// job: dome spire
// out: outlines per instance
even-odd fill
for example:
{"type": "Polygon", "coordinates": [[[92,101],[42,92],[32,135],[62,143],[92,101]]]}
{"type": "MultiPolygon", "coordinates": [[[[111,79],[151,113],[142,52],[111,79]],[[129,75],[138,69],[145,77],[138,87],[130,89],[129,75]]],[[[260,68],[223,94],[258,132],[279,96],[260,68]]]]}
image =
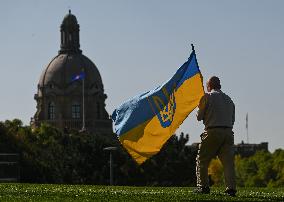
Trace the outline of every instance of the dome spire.
{"type": "Polygon", "coordinates": [[[65,53],[82,53],[82,51],[80,49],[79,37],[79,33],[80,29],[79,30],[79,25],[75,16],[76,15],[71,14],[71,11],[70,8],[68,14],[64,17],[63,21],[60,27],[61,35],[61,43],[59,52],[60,54],[65,53]]]}

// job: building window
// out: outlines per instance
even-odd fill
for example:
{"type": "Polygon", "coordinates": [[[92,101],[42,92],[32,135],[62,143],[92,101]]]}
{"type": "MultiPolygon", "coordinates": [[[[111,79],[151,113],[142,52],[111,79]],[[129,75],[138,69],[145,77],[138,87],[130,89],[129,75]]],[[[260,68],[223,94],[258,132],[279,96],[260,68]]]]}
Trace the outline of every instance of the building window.
{"type": "Polygon", "coordinates": [[[79,119],[80,117],[80,105],[78,104],[73,104],[72,107],[72,118],[75,119],[79,119]]]}
{"type": "Polygon", "coordinates": [[[53,89],[54,87],[55,86],[51,83],[52,84],[49,84],[50,89],[53,89]]]}
{"type": "Polygon", "coordinates": [[[55,119],[55,104],[52,102],[48,104],[48,119],[53,120],[55,119]]]}
{"type": "Polygon", "coordinates": [[[72,35],[73,34],[69,33],[69,42],[72,42],[72,35]]]}
{"type": "Polygon", "coordinates": [[[101,117],[101,109],[100,104],[101,103],[97,102],[97,118],[100,119],[101,117]]]}

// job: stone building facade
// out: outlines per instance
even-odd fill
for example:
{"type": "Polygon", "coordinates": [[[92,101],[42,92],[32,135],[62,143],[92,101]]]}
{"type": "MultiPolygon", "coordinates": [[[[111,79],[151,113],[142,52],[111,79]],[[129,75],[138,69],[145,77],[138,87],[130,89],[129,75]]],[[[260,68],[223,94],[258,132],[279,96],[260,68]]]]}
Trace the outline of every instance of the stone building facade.
{"type": "Polygon", "coordinates": [[[242,157],[248,157],[253,155],[258,151],[268,151],[268,142],[262,142],[259,144],[254,144],[244,143],[243,141],[239,144],[235,145],[235,154],[237,154],[241,156],[242,157]]]}
{"type": "Polygon", "coordinates": [[[99,72],[96,66],[89,58],[82,54],[82,50],[80,49],[79,30],[80,32],[79,25],[75,16],[74,16],[69,9],[69,13],[65,16],[60,27],[61,35],[61,43],[58,55],[53,58],[41,74],[37,88],[37,92],[34,97],[37,103],[37,110],[31,121],[32,125],[37,126],[44,122],[63,129],[78,129],[76,130],[86,129],[89,131],[97,133],[112,133],[112,122],[105,108],[105,101],[107,96],[104,92],[103,82],[99,72]]]}

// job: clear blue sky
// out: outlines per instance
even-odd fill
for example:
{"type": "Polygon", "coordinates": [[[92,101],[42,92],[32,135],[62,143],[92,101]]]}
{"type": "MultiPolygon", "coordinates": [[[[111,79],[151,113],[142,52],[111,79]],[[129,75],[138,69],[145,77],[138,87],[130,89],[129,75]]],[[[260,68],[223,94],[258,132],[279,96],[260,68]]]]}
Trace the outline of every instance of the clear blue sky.
{"type": "MultiPolygon", "coordinates": [[[[222,90],[231,96],[236,106],[235,142],[239,143],[246,139],[245,116],[249,112],[249,138],[251,143],[259,143],[268,140],[270,151],[284,147],[284,131],[282,127],[284,120],[284,111],[283,107],[284,91],[282,86],[284,71],[284,1],[279,0],[267,1],[260,0],[238,1],[199,1],[181,0],[177,1],[163,0],[148,1],[116,0],[95,1],[91,0],[77,1],[73,0],[51,1],[28,0],[24,1],[9,0],[0,2],[0,24],[1,28],[0,37],[0,66],[2,74],[0,82],[1,99],[0,103],[0,120],[19,118],[27,125],[36,110],[36,103],[33,97],[36,92],[38,81],[41,73],[49,62],[58,53],[60,42],[60,34],[59,27],[69,8],[77,17],[81,30],[80,35],[81,49],[97,66],[103,79],[105,90],[108,96],[106,108],[110,114],[119,105],[124,101],[147,90],[151,90],[171,77],[176,70],[188,57],[191,51],[190,44],[194,43],[200,67],[205,80],[214,75],[220,76],[222,84],[222,90]]],[[[189,134],[191,143],[199,141],[199,135],[202,131],[203,125],[195,120],[195,112],[183,124],[179,130],[189,134]]]]}

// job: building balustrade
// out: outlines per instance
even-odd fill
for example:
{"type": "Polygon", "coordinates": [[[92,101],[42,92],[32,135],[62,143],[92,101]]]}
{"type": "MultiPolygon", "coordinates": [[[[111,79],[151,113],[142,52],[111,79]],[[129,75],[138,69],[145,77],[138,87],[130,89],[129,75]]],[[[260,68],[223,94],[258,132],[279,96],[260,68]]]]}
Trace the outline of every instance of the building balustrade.
{"type": "MultiPolygon", "coordinates": [[[[73,129],[78,130],[82,129],[83,123],[82,125],[82,120],[76,120],[72,119],[68,120],[58,120],[54,119],[56,120],[44,120],[38,121],[32,120],[34,126],[40,126],[41,123],[46,123],[55,127],[62,128],[73,129]]],[[[86,120],[85,122],[85,126],[88,130],[90,128],[94,128],[98,131],[100,131],[100,129],[104,130],[107,129],[111,129],[112,127],[112,122],[111,122],[108,120],[86,120]]]]}

